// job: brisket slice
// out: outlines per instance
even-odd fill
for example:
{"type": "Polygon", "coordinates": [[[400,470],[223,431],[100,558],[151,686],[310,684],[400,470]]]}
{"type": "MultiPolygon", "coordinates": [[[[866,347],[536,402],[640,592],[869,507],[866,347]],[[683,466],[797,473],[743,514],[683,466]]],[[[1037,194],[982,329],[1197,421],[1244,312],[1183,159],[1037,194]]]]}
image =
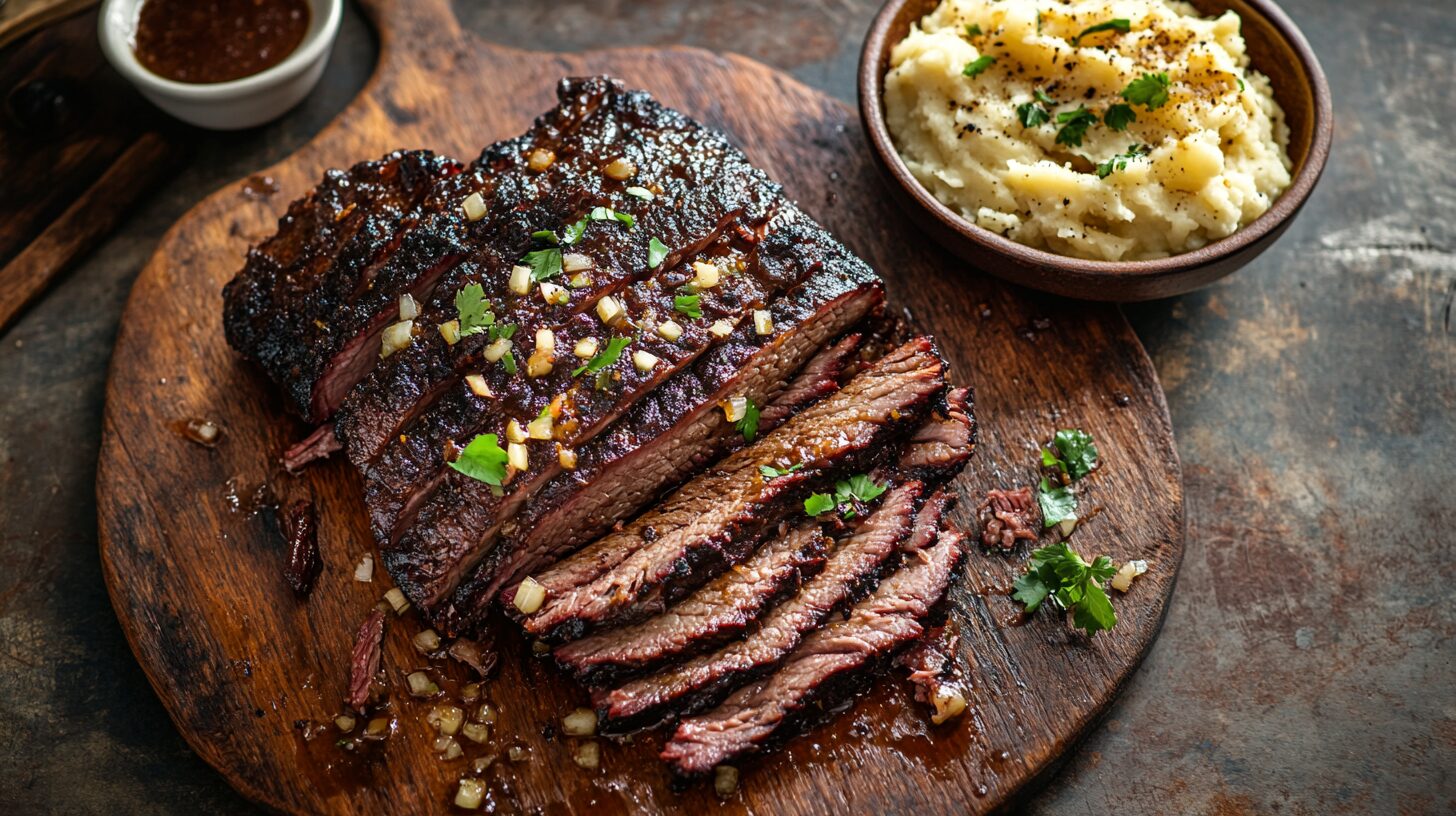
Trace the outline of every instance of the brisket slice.
{"type": "Polygon", "coordinates": [[[713,652],[594,696],[606,731],[625,731],[651,725],[671,713],[681,714],[710,706],[728,692],[770,670],[799,645],[805,635],[821,625],[834,609],[842,607],[880,574],[895,554],[913,541],[923,544],[933,539],[939,528],[946,504],[941,501],[927,502],[918,512],[915,508],[925,486],[913,481],[885,493],[881,503],[850,536],[833,548],[822,571],[807,582],[796,595],[771,610],[749,636],[713,652]]]}
{"type": "Polygon", "coordinates": [[[712,647],[745,630],[763,610],[777,602],[786,591],[794,591],[801,580],[824,563],[825,538],[819,524],[809,520],[776,535],[745,562],[720,575],[660,615],[636,625],[602,632],[558,647],[553,654],[558,663],[589,684],[602,684],[651,669],[671,659],[712,647]]]}
{"type": "Polygon", "coordinates": [[[286,449],[281,458],[281,462],[288,473],[295,474],[311,462],[327,458],[342,448],[336,435],[333,423],[326,423],[317,427],[305,439],[286,449]]]}
{"type": "Polygon", "coordinates": [[[750,446],[731,455],[622,529],[549,569],[537,579],[546,589],[545,605],[522,622],[528,631],[538,636],[571,634],[639,612],[638,603],[659,593],[671,594],[722,569],[744,555],[740,549],[789,512],[801,496],[840,469],[872,461],[904,428],[913,427],[944,388],[943,362],[929,338],[919,338],[879,361],[832,396],[802,412],[750,446]],[[787,467],[799,464],[802,469],[768,480],[758,470],[763,466],[787,467]]]}
{"type": "Polygon", "coordinates": [[[697,776],[744,755],[759,751],[812,703],[834,698],[840,687],[866,683],[873,675],[869,670],[924,633],[923,623],[945,594],[964,552],[959,532],[948,531],[925,554],[924,560],[912,560],[883,581],[871,595],[854,606],[845,620],[836,620],[805,638],[774,674],[737,691],[711,712],[682,721],[660,755],[681,776],[697,776]]]}
{"type": "MultiPolygon", "coordinates": [[[[483,618],[499,590],[599,536],[743,441],[719,408],[729,397],[746,396],[759,405],[778,405],[789,392],[780,390],[784,381],[832,337],[883,305],[883,289],[872,271],[843,251],[820,265],[817,251],[808,251],[829,238],[817,229],[784,228],[771,233],[765,242],[785,250],[797,244],[803,265],[820,267],[807,282],[768,305],[775,333],[761,337],[748,322],[640,401],[611,428],[578,450],[577,469],[557,474],[504,528],[506,537],[441,610],[436,623],[449,630],[465,630],[483,618]]],[[[760,435],[768,433],[788,412],[766,410],[760,420],[760,435]]],[[[824,389],[800,385],[794,392],[805,399],[824,389]]],[[[824,372],[834,367],[822,359],[817,366],[824,372]]]]}
{"type": "MultiPolygon", "coordinates": [[[[479,163],[490,166],[495,185],[484,219],[471,226],[469,270],[451,278],[420,317],[428,329],[455,317],[454,293],[467,283],[481,283],[500,320],[521,326],[522,338],[529,339],[537,328],[550,328],[567,314],[591,311],[599,298],[652,275],[661,277],[729,231],[751,237],[781,199],[781,191],[721,137],[640,92],[628,92],[617,81],[595,78],[562,81],[559,106],[525,136],[487,148],[479,163]],[[630,230],[614,220],[591,221],[578,242],[561,250],[593,259],[589,286],[573,289],[570,305],[546,306],[535,289],[523,297],[508,291],[509,270],[529,251],[551,246],[531,234],[542,229],[563,235],[563,228],[586,217],[599,205],[635,218],[630,230]],[[541,173],[525,170],[524,161],[536,149],[550,149],[557,159],[541,173]],[[631,162],[636,174],[620,181],[604,174],[603,167],[618,159],[631,162]],[[668,257],[655,269],[647,264],[650,237],[670,247],[668,257]],[[624,193],[628,186],[646,186],[655,192],[649,201],[624,193]],[[569,129],[559,125],[562,118],[574,122],[569,129]]],[[[466,338],[451,349],[436,336],[424,336],[385,365],[352,400],[339,432],[348,440],[351,459],[362,468],[378,456],[385,445],[474,364],[486,337],[466,338]]]]}
{"type": "Polygon", "coordinates": [[[428,258],[415,258],[426,265],[407,280],[390,279],[391,291],[375,292],[372,286],[383,262],[395,252],[417,220],[417,209],[435,183],[460,173],[459,163],[426,151],[400,151],[343,170],[329,170],[313,192],[290,205],[273,236],[250,250],[244,267],[224,288],[224,326],[229,345],[258,363],[287,395],[290,405],[309,421],[322,421],[337,404],[323,386],[332,365],[374,322],[373,304],[409,291],[430,276],[433,266],[428,258]]]}

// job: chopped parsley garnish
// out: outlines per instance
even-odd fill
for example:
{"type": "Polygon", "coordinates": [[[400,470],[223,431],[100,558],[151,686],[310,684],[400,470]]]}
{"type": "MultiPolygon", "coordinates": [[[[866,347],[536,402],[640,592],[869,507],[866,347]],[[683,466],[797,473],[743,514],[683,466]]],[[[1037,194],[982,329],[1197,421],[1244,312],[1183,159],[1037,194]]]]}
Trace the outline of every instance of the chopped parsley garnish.
{"type": "Polygon", "coordinates": [[[584,364],[573,371],[572,376],[576,377],[584,373],[597,373],[617,362],[620,358],[623,351],[631,342],[631,338],[624,336],[615,336],[608,340],[607,345],[584,364]]]}
{"type": "MultiPolygon", "coordinates": [[[[1151,151],[1149,147],[1141,145],[1133,145],[1126,151],[1098,164],[1096,168],[1096,173],[1099,178],[1105,178],[1113,172],[1124,170],[1129,160],[1146,155],[1151,151]]],[[[1062,435],[1059,431],[1058,438],[1062,435]]]]}
{"type": "Polygon", "coordinates": [[[1098,121],[1097,116],[1083,105],[1073,111],[1065,111],[1056,115],[1056,123],[1061,126],[1055,139],[1056,143],[1074,147],[1080,147],[1087,128],[1098,121]]]}
{"type": "Polygon", "coordinates": [[[753,442],[757,434],[761,412],[759,408],[751,399],[747,399],[743,416],[734,423],[734,427],[743,437],[746,442],[753,442]]]}
{"type": "Polygon", "coordinates": [[[478,283],[470,283],[457,292],[454,301],[459,317],[459,334],[462,338],[484,332],[495,324],[495,317],[484,297],[483,286],[478,283]]]}
{"type": "Polygon", "coordinates": [[[1033,93],[1034,98],[1045,105],[1050,106],[1057,104],[1052,98],[1041,89],[1037,89],[1033,93]]]}
{"type": "Polygon", "coordinates": [[[505,323],[499,324],[491,325],[488,332],[488,340],[492,342],[502,339],[510,339],[518,329],[518,325],[513,323],[505,323]]]}
{"type": "Polygon", "coordinates": [[[1238,88],[1241,93],[1245,91],[1246,87],[1244,80],[1241,78],[1237,78],[1238,88]]]}
{"type": "Polygon", "coordinates": [[[814,493],[805,502],[805,510],[808,515],[816,516],[838,507],[845,507],[843,515],[846,519],[855,517],[854,503],[867,503],[882,495],[888,486],[876,484],[867,474],[858,474],[846,480],[836,482],[834,495],[814,493]]]}
{"type": "Polygon", "coordinates": [[[781,469],[770,465],[759,465],[759,473],[766,479],[771,479],[778,478],[802,469],[803,463],[797,463],[789,467],[781,469]]]}
{"type": "Polygon", "coordinates": [[[675,311],[693,319],[701,318],[702,314],[700,302],[701,294],[685,294],[674,295],[674,302],[673,307],[675,311]]]}
{"type": "Polygon", "coordinates": [[[1050,120],[1050,113],[1040,105],[1028,101],[1016,107],[1016,114],[1022,126],[1026,128],[1036,127],[1050,120]]]}
{"type": "Polygon", "coordinates": [[[972,23],[966,26],[966,33],[968,37],[980,36],[983,32],[979,24],[972,23]]]}
{"type": "Polygon", "coordinates": [[[625,225],[628,229],[632,229],[635,225],[635,220],[632,215],[625,213],[619,213],[611,208],[598,206],[594,208],[589,215],[590,220],[595,221],[600,221],[615,220],[625,225]]]}
{"type": "Polygon", "coordinates": [[[1048,599],[1058,608],[1072,611],[1074,626],[1084,629],[1089,635],[1112,629],[1117,621],[1116,614],[1101,584],[1111,578],[1116,571],[1109,556],[1099,556],[1090,565],[1064,541],[1034,551],[1028,563],[1028,571],[1014,582],[1012,598],[1024,604],[1027,613],[1035,612],[1048,599]]]}
{"type": "Polygon", "coordinates": [[[493,486],[502,486],[506,473],[507,452],[498,444],[498,437],[494,434],[478,435],[465,447],[456,460],[449,462],[449,467],[469,477],[493,486]]]}
{"type": "Polygon", "coordinates": [[[661,242],[656,237],[652,237],[649,242],[648,257],[648,265],[650,269],[656,269],[663,261],[669,253],[668,247],[661,242]]]}
{"type": "Polygon", "coordinates": [[[530,234],[533,239],[543,241],[552,244],[559,244],[559,239],[555,232],[548,230],[538,230],[530,234]]]}
{"type": "Polygon", "coordinates": [[[996,57],[989,55],[982,55],[976,59],[967,63],[962,72],[965,77],[974,77],[985,71],[989,67],[996,62],[996,57]]]}
{"type": "Polygon", "coordinates": [[[1135,112],[1131,106],[1123,103],[1118,103],[1110,106],[1102,119],[1106,125],[1115,131],[1124,131],[1136,118],[1135,112]]]}
{"type": "Polygon", "coordinates": [[[1133,104],[1142,104],[1149,110],[1157,110],[1169,101],[1169,94],[1170,80],[1168,74],[1163,72],[1147,73],[1129,83],[1127,87],[1120,93],[1123,98],[1133,104]]]}
{"type": "Polygon", "coordinates": [[[1098,466],[1098,455],[1093,436],[1079,429],[1064,429],[1057,432],[1054,437],[1052,449],[1043,449],[1041,454],[1043,466],[1056,468],[1067,474],[1074,481],[1084,477],[1098,466]]]}
{"type": "Polygon", "coordinates": [[[531,279],[535,282],[541,282],[560,274],[562,270],[562,251],[558,248],[548,248],[534,251],[527,253],[522,262],[531,269],[531,279]]]}
{"type": "Polygon", "coordinates": [[[507,351],[500,361],[503,368],[507,374],[514,375],[517,371],[517,362],[513,352],[507,351]]]}
{"type": "Polygon", "coordinates": [[[1116,31],[1124,33],[1130,32],[1130,19],[1116,18],[1111,20],[1088,27],[1071,39],[1071,46],[1078,47],[1082,39],[1092,34],[1107,31],[1116,31]]]}
{"type": "Polygon", "coordinates": [[[1076,521],[1077,500],[1075,495],[1069,487],[1064,486],[1052,487],[1046,478],[1042,478],[1037,496],[1038,503],[1042,514],[1044,529],[1049,529],[1064,521],[1076,521]]]}

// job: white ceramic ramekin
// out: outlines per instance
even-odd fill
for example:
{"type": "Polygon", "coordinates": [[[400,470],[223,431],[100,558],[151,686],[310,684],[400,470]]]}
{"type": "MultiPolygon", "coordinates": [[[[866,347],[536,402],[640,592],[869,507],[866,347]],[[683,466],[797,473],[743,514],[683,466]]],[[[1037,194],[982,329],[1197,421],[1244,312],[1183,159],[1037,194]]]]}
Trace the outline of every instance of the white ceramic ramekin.
{"type": "Polygon", "coordinates": [[[108,61],[146,97],[168,113],[191,124],[220,131],[253,127],[278,117],[302,100],[319,81],[337,35],[342,11],[342,0],[308,0],[311,12],[310,25],[298,47],[281,62],[257,74],[226,82],[203,84],[175,82],[148,71],[136,58],[133,49],[139,11],[144,0],[104,0],[99,19],[99,42],[108,61]]]}

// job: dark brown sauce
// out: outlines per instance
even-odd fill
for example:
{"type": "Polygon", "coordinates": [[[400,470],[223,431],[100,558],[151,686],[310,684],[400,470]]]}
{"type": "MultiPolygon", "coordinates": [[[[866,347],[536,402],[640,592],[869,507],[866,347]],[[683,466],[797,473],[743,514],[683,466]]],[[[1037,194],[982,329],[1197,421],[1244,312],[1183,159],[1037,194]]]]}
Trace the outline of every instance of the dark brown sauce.
{"type": "Polygon", "coordinates": [[[299,46],[310,23],[310,10],[306,0],[146,0],[140,11],[133,50],[141,64],[154,73],[171,80],[197,84],[224,82],[256,74],[278,64],[299,46]]]}

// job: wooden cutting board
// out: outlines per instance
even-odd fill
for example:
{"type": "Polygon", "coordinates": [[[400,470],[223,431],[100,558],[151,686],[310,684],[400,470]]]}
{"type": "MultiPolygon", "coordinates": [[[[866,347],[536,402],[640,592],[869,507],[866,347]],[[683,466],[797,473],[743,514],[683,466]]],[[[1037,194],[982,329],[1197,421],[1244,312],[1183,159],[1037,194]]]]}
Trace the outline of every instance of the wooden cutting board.
{"type": "MultiPolygon", "coordinates": [[[[268,235],[288,201],[306,191],[324,171],[400,147],[428,147],[469,159],[490,141],[517,134],[552,103],[555,81],[562,76],[607,72],[724,131],[804,205],[886,277],[893,302],[941,339],[956,381],[975,386],[981,442],[972,466],[958,482],[963,523],[984,489],[1034,481],[1040,445],[1062,426],[1093,432],[1105,465],[1085,482],[1083,506],[1103,509],[1076,537],[1082,553],[1147,559],[1151,571],[1115,602],[1121,621],[1113,633],[1088,639],[1049,613],[1021,625],[1007,592],[1025,557],[975,553],[953,599],[974,684],[971,713],[954,725],[931,729],[897,676],[776,755],[745,764],[741,789],[722,808],[728,813],[957,813],[989,811],[1023,793],[1104,711],[1157,634],[1180,562],[1184,531],[1180,472],[1162,392],[1145,352],[1116,308],[1039,297],[976,273],[933,247],[892,209],[849,108],[744,58],[687,49],[629,49],[568,55],[531,53],[485,43],[459,29],[445,1],[372,0],[365,5],[381,33],[381,65],[360,98],[297,155],[206,198],[169,231],[134,286],[112,359],[98,480],[102,556],[111,597],[133,650],[180,731],[197,751],[246,796],[289,813],[420,813],[445,811],[468,760],[442,761],[431,752],[424,705],[401,699],[402,676],[424,664],[408,643],[420,625],[412,614],[389,622],[384,662],[398,707],[398,727],[376,765],[342,762],[328,735],[306,742],[298,723],[330,719],[341,708],[353,631],[390,584],[381,569],[371,584],[352,580],[354,565],[372,549],[356,474],[341,460],[314,465],[294,479],[278,472],[277,455],[307,430],[287,416],[269,384],[225,346],[220,322],[222,285],[239,269],[247,245],[268,235]],[[252,513],[255,490],[265,482],[280,498],[312,497],[319,509],[324,572],[310,599],[295,600],[281,576],[284,549],[269,512],[252,513]],[[220,445],[204,449],[178,432],[188,419],[211,419],[224,428],[220,445]]],[[[492,799],[505,812],[700,812],[720,806],[709,785],[675,793],[656,755],[659,735],[604,746],[603,769],[593,774],[572,763],[572,744],[548,728],[587,697],[512,637],[505,637],[501,672],[485,691],[502,712],[489,749],[528,748],[525,762],[499,762],[487,773],[492,799]]]]}

